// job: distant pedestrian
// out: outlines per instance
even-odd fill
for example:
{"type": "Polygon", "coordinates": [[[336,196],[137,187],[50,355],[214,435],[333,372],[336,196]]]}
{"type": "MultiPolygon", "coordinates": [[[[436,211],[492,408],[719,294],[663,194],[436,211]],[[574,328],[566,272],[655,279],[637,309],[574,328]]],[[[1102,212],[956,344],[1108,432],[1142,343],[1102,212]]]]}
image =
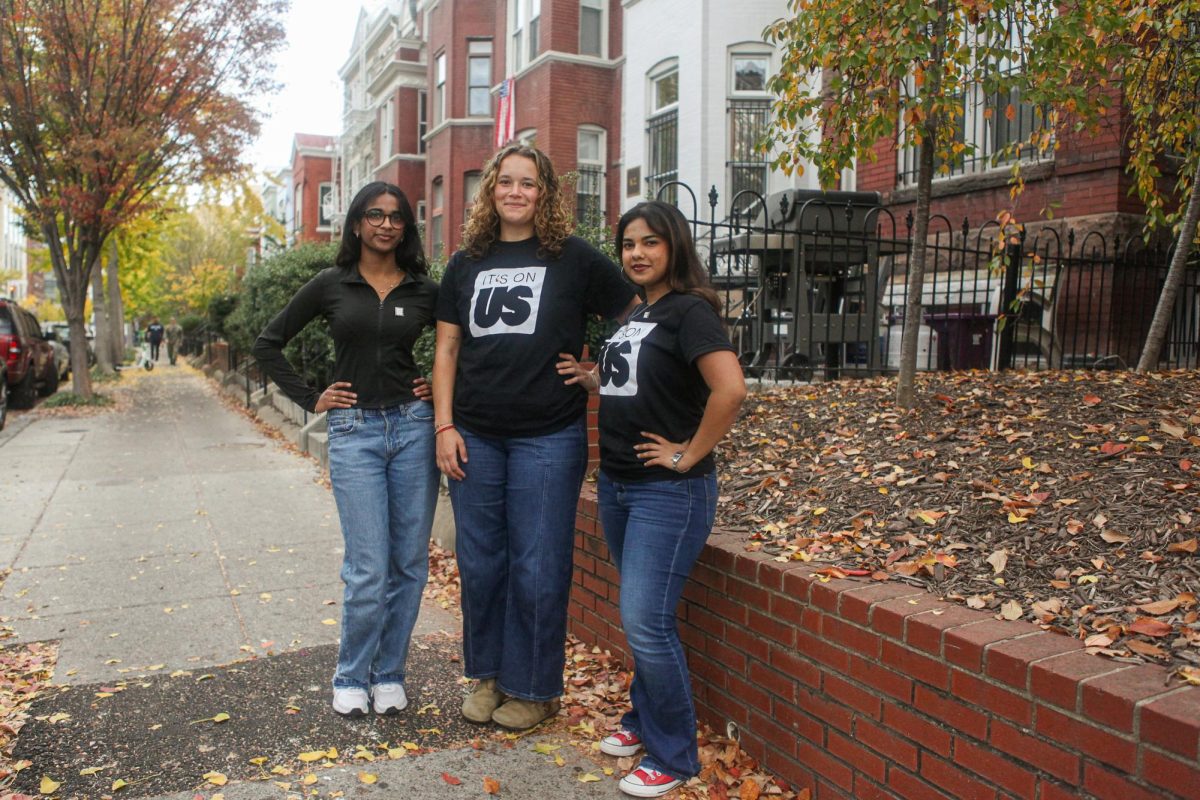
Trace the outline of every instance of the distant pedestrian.
{"type": "Polygon", "coordinates": [[[520,144],[505,147],[486,163],[460,250],[450,258],[439,297],[434,382],[438,466],[448,478],[456,525],[457,562],[461,573],[465,675],[479,681],[461,706],[464,717],[475,723],[493,722],[514,731],[530,728],[558,711],[563,690],[564,642],[572,568],[575,510],[587,462],[586,391],[562,383],[554,368],[561,352],[581,355],[588,314],[616,317],[632,305],[634,294],[613,263],[579,237],[569,236],[573,223],[551,161],[538,149],[520,144]]]}
{"type": "Polygon", "coordinates": [[[623,793],[639,797],[660,797],[699,772],[695,715],[686,660],[678,635],[676,609],[687,578],[708,537],[714,521],[717,491],[712,451],[734,422],[746,392],[741,368],[721,322],[719,298],[709,285],[684,217],[673,205],[656,201],[641,203],[620,217],[616,237],[626,277],[638,286],[645,300],[602,348],[598,371],[586,371],[570,358],[557,365],[569,382],[600,388],[599,433],[601,468],[598,484],[599,512],[608,547],[620,575],[620,617],[633,656],[632,709],[623,717],[620,731],[601,740],[600,751],[625,758],[646,751],[640,763],[618,783],[623,793]]]}
{"type": "Polygon", "coordinates": [[[434,459],[433,406],[423,398],[430,394],[413,358],[413,345],[423,330],[433,324],[438,285],[430,277],[411,203],[396,185],[373,181],[357,193],[348,209],[335,266],[322,270],[274,317],[256,341],[253,352],[262,367],[287,396],[311,412],[326,412],[331,480],[345,544],[341,576],[345,585],[339,653],[333,681],[333,709],[342,715],[393,714],[407,707],[405,663],[428,572],[428,546],[439,480],[434,459]],[[308,386],[283,356],[283,347],[317,316],[327,320],[335,346],[334,382],[322,391],[308,386]]]}
{"type": "Polygon", "coordinates": [[[160,346],[163,340],[165,331],[164,327],[155,316],[147,328],[147,340],[150,345],[150,358],[155,362],[159,361],[160,346]]]}
{"type": "Polygon", "coordinates": [[[170,365],[174,367],[183,336],[183,330],[175,317],[172,317],[169,323],[165,328],[165,340],[167,348],[167,353],[170,365]]]}

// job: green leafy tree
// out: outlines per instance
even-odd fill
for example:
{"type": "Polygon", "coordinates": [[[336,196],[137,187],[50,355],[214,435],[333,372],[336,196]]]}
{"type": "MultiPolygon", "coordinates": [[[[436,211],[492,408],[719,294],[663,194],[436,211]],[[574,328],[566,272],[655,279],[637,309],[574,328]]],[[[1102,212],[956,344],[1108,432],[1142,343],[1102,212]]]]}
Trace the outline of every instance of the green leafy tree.
{"type": "MultiPolygon", "coordinates": [[[[324,268],[332,266],[337,250],[337,243],[307,243],[267,259],[249,271],[242,282],[236,306],[224,320],[224,331],[228,339],[238,350],[249,354],[255,340],[271,319],[287,304],[300,288],[324,268]]],[[[284,353],[302,376],[314,385],[326,386],[333,367],[334,348],[327,324],[318,318],[304,328],[285,348],[284,353]]]]}
{"type": "MultiPolygon", "coordinates": [[[[782,48],[781,68],[770,84],[774,94],[773,121],[763,144],[773,153],[774,164],[790,174],[802,170],[805,160],[815,163],[822,186],[835,186],[842,171],[859,160],[875,160],[875,144],[882,139],[916,149],[917,172],[912,251],[907,261],[905,325],[896,400],[904,409],[912,406],[933,177],[959,159],[975,155],[975,146],[957,133],[965,112],[964,99],[976,86],[987,98],[1017,98],[1048,110],[1025,145],[1041,150],[1054,146],[1058,110],[1067,107],[1088,110],[1105,101],[1072,75],[1070,65],[1034,55],[1078,28],[1051,27],[1058,11],[1055,0],[912,0],[879,3],[875,0],[789,0],[790,15],[769,26],[763,34],[782,48]]],[[[985,115],[1015,115],[1012,103],[986,108],[985,115]]],[[[1090,68],[1091,61],[1081,56],[1076,66],[1090,68]]]]}
{"type": "Polygon", "coordinates": [[[259,128],[250,101],[273,88],[268,62],[285,37],[282,22],[287,0],[0,0],[0,180],[12,190],[49,250],[71,332],[71,356],[75,393],[89,399],[92,389],[86,366],[84,305],[92,271],[109,236],[123,223],[146,211],[160,186],[190,184],[211,176],[238,171],[240,153],[259,128]]]}
{"type": "Polygon", "coordinates": [[[1129,167],[1137,194],[1146,203],[1149,228],[1169,228],[1175,236],[1174,253],[1136,371],[1147,372],[1157,366],[1200,223],[1200,0],[1122,0],[1100,4],[1093,14],[1093,38],[1105,37],[1119,66],[1128,114],[1129,167]],[[1169,164],[1175,174],[1173,182],[1163,175],[1164,164],[1169,164]]]}

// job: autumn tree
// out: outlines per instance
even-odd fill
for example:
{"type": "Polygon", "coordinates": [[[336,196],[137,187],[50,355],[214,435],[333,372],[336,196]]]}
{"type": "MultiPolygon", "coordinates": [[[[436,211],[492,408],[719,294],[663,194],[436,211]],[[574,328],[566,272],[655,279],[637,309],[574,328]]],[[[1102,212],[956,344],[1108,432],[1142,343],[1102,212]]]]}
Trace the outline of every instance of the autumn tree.
{"type": "Polygon", "coordinates": [[[1137,194],[1146,204],[1149,227],[1171,229],[1175,237],[1174,252],[1137,369],[1138,373],[1153,370],[1158,364],[1180,288],[1200,225],[1200,0],[1122,0],[1114,5],[1120,22],[1101,29],[1102,14],[1092,15],[1097,22],[1096,36],[1107,36],[1120,66],[1123,90],[1129,118],[1128,143],[1131,156],[1129,165],[1137,194]],[[1175,171],[1175,181],[1164,180],[1163,168],[1168,162],[1175,171]],[[1172,189],[1179,202],[1170,196],[1172,189]]]}
{"type": "Polygon", "coordinates": [[[91,274],[110,235],[118,226],[146,211],[158,187],[183,185],[238,169],[240,153],[257,132],[258,123],[249,101],[273,89],[268,63],[283,40],[282,20],[287,0],[0,0],[0,180],[14,192],[49,251],[71,333],[71,359],[75,391],[86,397],[92,394],[86,359],[84,307],[91,274]]]}
{"type": "Polygon", "coordinates": [[[822,186],[835,186],[842,170],[860,160],[875,160],[875,144],[882,139],[916,150],[916,197],[911,252],[907,262],[905,324],[896,401],[903,408],[912,407],[933,178],[957,160],[975,155],[975,144],[957,132],[965,112],[965,98],[974,91],[993,99],[983,114],[1015,116],[1014,102],[1034,102],[1040,118],[1028,141],[1018,144],[1040,150],[1053,146],[1057,108],[1090,105],[1087,83],[1068,79],[1068,65],[1031,56],[1077,29],[1074,19],[1066,30],[1049,25],[1056,16],[1057,0],[909,0],[881,3],[874,0],[789,0],[790,15],[769,26],[763,34],[782,48],[781,68],[770,84],[775,95],[773,123],[764,142],[774,154],[774,164],[790,174],[799,170],[807,159],[816,165],[822,186]]]}

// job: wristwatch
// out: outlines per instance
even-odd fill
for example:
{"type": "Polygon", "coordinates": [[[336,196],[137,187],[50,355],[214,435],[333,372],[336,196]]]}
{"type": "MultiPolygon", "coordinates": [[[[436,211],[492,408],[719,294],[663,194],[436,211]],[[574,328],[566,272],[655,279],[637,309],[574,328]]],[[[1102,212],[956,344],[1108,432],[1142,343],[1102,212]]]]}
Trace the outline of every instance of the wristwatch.
{"type": "Polygon", "coordinates": [[[671,468],[678,473],[684,471],[679,468],[679,464],[684,454],[683,451],[676,451],[671,458],[671,468]]]}

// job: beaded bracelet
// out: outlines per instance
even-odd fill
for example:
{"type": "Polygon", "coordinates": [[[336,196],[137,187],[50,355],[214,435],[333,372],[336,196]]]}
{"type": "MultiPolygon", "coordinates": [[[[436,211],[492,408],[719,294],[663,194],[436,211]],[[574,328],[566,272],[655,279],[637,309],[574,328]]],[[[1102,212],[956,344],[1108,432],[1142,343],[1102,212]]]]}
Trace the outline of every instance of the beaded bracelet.
{"type": "Polygon", "coordinates": [[[455,428],[455,425],[452,423],[448,423],[435,427],[435,436],[445,431],[450,430],[455,428]]]}

